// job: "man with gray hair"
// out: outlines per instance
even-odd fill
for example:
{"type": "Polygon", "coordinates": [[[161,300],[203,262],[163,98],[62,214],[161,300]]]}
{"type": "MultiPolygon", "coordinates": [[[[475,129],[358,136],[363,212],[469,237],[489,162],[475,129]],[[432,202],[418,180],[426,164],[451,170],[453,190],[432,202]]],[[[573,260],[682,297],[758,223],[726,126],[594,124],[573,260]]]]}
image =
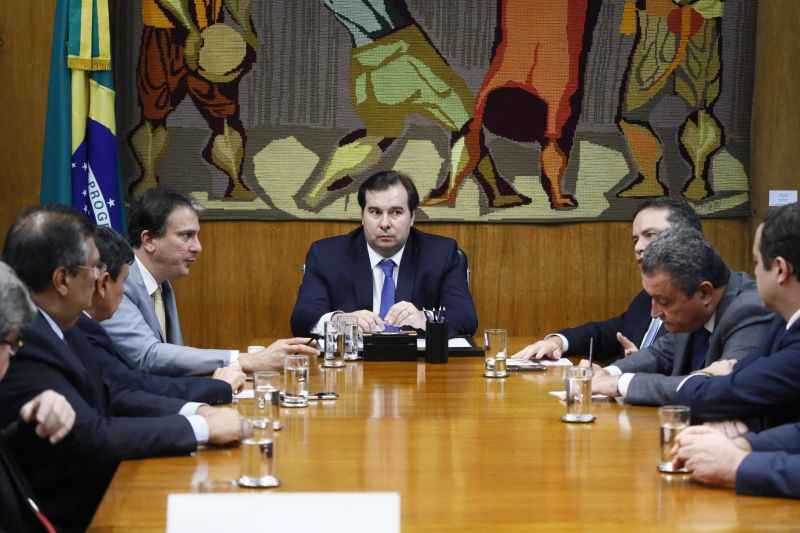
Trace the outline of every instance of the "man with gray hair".
{"type": "Polygon", "coordinates": [[[741,359],[756,349],[762,336],[767,330],[773,315],[763,305],[753,281],[745,273],[731,272],[717,253],[698,231],[680,227],[663,232],[646,250],[641,263],[643,288],[652,298],[652,315],[661,319],[669,333],[648,347],[603,369],[596,369],[592,391],[611,396],[622,396],[628,404],[663,405],[674,401],[679,383],[689,373],[703,369],[719,359],[741,359]]]}
{"type": "MultiPolygon", "coordinates": [[[[24,405],[20,411],[20,418],[0,431],[0,507],[4,511],[0,515],[0,531],[31,531],[46,528],[50,521],[38,509],[31,489],[6,442],[13,442],[22,433],[31,433],[35,431],[38,436],[55,444],[62,440],[71,430],[75,419],[75,412],[63,396],[51,390],[46,390],[24,405]]],[[[18,333],[34,319],[36,313],[34,305],[25,286],[17,277],[12,269],[0,261],[0,381],[6,375],[11,359],[21,344],[18,333]]]]}

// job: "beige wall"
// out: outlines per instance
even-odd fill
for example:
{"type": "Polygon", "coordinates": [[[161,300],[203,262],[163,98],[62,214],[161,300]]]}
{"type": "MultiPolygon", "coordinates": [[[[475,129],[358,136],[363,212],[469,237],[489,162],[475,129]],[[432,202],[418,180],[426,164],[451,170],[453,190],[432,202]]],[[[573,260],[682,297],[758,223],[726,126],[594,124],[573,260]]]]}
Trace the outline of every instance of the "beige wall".
{"type": "MultiPolygon", "coordinates": [[[[456,237],[470,256],[473,273],[473,290],[482,326],[507,326],[514,334],[532,335],[564,325],[619,312],[639,287],[631,250],[628,224],[608,222],[547,226],[531,225],[429,224],[423,229],[456,237]]],[[[353,224],[310,222],[207,222],[202,231],[205,252],[189,277],[176,284],[187,341],[199,345],[242,346],[255,336],[288,334],[288,319],[300,278],[299,269],[308,243],[318,238],[343,232],[353,224]]],[[[4,127],[0,132],[2,155],[0,161],[0,231],[3,235],[22,207],[37,202],[49,66],[53,2],[36,0],[29,2],[0,2],[0,70],[6,74],[0,88],[0,100],[4,105],[4,127]]],[[[759,6],[758,44],[752,144],[753,208],[759,213],[764,213],[768,188],[798,188],[800,101],[800,69],[795,65],[800,49],[795,33],[800,24],[800,0],[763,0],[759,6]]],[[[749,270],[750,220],[717,220],[704,223],[710,239],[734,268],[749,270]]]]}

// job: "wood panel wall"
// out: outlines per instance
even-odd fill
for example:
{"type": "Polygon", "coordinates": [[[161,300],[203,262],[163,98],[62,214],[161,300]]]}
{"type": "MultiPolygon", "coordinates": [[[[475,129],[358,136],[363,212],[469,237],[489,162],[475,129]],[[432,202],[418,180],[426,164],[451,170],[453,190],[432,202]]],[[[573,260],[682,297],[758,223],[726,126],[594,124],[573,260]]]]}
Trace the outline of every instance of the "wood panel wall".
{"type": "MultiPolygon", "coordinates": [[[[561,326],[618,313],[638,289],[638,276],[632,256],[629,224],[600,222],[558,225],[425,224],[420,229],[456,238],[471,258],[472,287],[482,327],[505,326],[515,335],[537,335],[561,326]]],[[[355,224],[312,222],[206,222],[200,235],[205,249],[191,276],[176,283],[187,342],[200,346],[243,347],[254,337],[289,335],[288,320],[301,276],[300,269],[308,246],[312,240],[349,231],[355,224]]],[[[55,2],[36,1],[30,2],[0,2],[0,71],[5,73],[0,89],[4,120],[0,133],[0,232],[4,233],[22,208],[37,201],[49,67],[52,18],[55,2]]],[[[798,71],[793,63],[800,47],[793,34],[800,25],[800,3],[795,0],[767,0],[759,3],[757,69],[753,129],[754,206],[759,213],[765,210],[767,188],[798,188],[797,171],[800,155],[800,88],[798,71]]],[[[713,220],[703,222],[707,235],[733,268],[750,270],[750,220],[713,220]]]]}

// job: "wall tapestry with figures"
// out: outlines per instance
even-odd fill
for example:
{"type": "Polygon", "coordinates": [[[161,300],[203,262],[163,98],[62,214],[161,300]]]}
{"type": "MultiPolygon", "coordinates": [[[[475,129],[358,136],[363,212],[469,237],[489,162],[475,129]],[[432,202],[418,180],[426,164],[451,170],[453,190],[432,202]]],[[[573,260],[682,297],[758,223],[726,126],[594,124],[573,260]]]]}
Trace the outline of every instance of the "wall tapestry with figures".
{"type": "Polygon", "coordinates": [[[357,219],[360,215],[355,193],[362,180],[374,171],[393,168],[411,175],[423,198],[418,220],[513,222],[628,219],[641,200],[664,195],[683,196],[705,216],[745,216],[749,214],[749,139],[757,4],[751,0],[139,0],[113,3],[114,60],[121,167],[130,193],[136,194],[158,183],[193,196],[205,206],[205,219],[357,219]]]}

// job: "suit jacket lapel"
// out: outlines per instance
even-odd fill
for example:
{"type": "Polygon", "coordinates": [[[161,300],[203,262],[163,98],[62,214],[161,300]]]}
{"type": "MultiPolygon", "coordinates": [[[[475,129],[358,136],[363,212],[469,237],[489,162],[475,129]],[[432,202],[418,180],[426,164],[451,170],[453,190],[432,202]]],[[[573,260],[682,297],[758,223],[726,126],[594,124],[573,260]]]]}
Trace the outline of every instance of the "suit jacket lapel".
{"type": "Polygon", "coordinates": [[[742,291],[743,280],[741,274],[731,271],[725,291],[715,312],[715,320],[714,329],[709,339],[709,344],[705,359],[705,367],[716,361],[720,357],[723,348],[721,339],[722,333],[719,327],[723,316],[729,306],[742,291]]]}
{"type": "Polygon", "coordinates": [[[419,262],[418,250],[413,228],[406,243],[403,254],[400,267],[395,295],[396,302],[413,300],[413,290],[419,262]]]}
{"type": "Polygon", "coordinates": [[[362,227],[353,232],[353,239],[351,240],[350,253],[352,264],[355,270],[354,280],[354,284],[356,304],[356,309],[363,309],[372,310],[373,280],[373,275],[366,246],[367,246],[362,227]]]}
{"type": "MultiPolygon", "coordinates": [[[[153,301],[145,286],[143,278],[138,266],[138,263],[134,262],[129,269],[129,276],[126,282],[126,291],[142,313],[145,320],[153,332],[160,338],[162,342],[167,342],[162,333],[157,317],[155,313],[153,301]]],[[[165,310],[167,305],[165,300],[165,310]]]]}

